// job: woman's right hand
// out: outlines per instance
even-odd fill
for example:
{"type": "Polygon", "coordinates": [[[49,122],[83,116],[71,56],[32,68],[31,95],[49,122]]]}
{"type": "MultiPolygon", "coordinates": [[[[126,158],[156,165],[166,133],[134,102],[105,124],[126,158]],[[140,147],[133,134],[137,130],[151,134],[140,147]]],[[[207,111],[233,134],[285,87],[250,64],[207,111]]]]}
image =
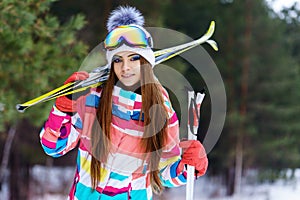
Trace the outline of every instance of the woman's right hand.
{"type": "MultiPolygon", "coordinates": [[[[76,112],[76,101],[72,99],[72,98],[71,94],[70,96],[62,96],[57,98],[55,104],[55,105],[59,110],[63,112],[72,113],[76,112]]],[[[80,72],[75,72],[69,77],[67,79],[64,83],[64,84],[68,84],[68,83],[80,80],[84,80],[88,78],[89,76],[89,74],[87,72],[83,71],[78,71],[80,72]]]]}

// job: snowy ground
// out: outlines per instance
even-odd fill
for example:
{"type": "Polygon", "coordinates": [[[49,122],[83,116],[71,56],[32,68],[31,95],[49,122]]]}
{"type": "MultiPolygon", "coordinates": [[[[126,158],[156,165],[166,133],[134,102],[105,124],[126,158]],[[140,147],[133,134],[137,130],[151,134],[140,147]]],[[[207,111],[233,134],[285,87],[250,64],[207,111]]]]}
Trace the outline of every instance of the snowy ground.
{"type": "MultiPolygon", "coordinates": [[[[240,196],[230,197],[225,197],[225,186],[220,184],[220,179],[216,178],[210,178],[206,176],[202,177],[195,181],[194,200],[271,200],[300,200],[300,169],[296,171],[295,178],[289,181],[279,180],[272,184],[243,184],[241,194],[240,196]]],[[[39,166],[37,166],[32,170],[33,178],[30,188],[35,190],[34,195],[31,199],[38,200],[65,200],[73,178],[74,170],[73,168],[58,168],[52,167],[50,170],[39,166]]],[[[185,200],[185,187],[180,187],[168,189],[160,196],[155,196],[154,200],[185,200]]],[[[6,183],[0,192],[0,199],[4,200],[8,199],[8,187],[6,183]]]]}
{"type": "MultiPolygon", "coordinates": [[[[292,182],[278,181],[273,184],[251,185],[243,186],[242,191],[240,196],[230,197],[225,197],[225,189],[223,186],[219,186],[213,185],[210,181],[206,180],[199,180],[195,182],[194,200],[255,200],[300,200],[300,176],[296,182],[292,182]]],[[[162,197],[157,199],[161,200],[165,199],[166,200],[172,199],[181,200],[185,199],[185,187],[179,188],[169,190],[165,192],[162,197]]]]}

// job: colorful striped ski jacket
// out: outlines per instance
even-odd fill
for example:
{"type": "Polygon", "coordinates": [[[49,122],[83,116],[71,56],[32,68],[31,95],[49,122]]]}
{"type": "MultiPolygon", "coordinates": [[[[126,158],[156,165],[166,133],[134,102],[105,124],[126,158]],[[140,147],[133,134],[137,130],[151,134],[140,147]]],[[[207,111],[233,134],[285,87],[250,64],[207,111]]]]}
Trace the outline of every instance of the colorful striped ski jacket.
{"type": "MultiPolygon", "coordinates": [[[[101,88],[91,89],[90,93],[77,99],[77,112],[71,116],[58,110],[54,105],[40,133],[40,140],[45,153],[53,157],[60,157],[76,147],[78,149],[77,164],[77,168],[72,187],[68,199],[81,199],[79,200],[96,199],[106,200],[115,199],[121,200],[130,199],[137,200],[152,199],[153,193],[151,188],[149,171],[146,162],[143,162],[142,155],[138,147],[141,138],[143,134],[144,127],[140,125],[139,121],[142,103],[142,98],[140,94],[125,90],[114,85],[113,96],[111,134],[112,149],[106,163],[101,165],[101,179],[96,189],[92,189],[91,182],[90,168],[91,160],[90,145],[91,128],[95,118],[95,113],[101,97],[101,88]]],[[[179,123],[175,112],[172,107],[166,90],[162,88],[164,99],[164,104],[168,112],[167,144],[162,150],[162,155],[159,166],[159,175],[164,187],[177,187],[186,183],[186,171],[181,172],[177,175],[176,170],[181,157],[181,150],[178,145],[179,143],[179,123]]]]}

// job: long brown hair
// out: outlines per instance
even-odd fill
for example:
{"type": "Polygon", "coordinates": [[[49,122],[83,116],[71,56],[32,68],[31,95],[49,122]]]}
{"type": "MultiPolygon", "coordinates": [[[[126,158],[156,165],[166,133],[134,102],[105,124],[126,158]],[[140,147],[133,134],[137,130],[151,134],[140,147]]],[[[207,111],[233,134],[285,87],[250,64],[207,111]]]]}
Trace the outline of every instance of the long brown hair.
{"type": "MultiPolygon", "coordinates": [[[[158,174],[159,172],[159,162],[161,157],[162,149],[166,141],[167,134],[166,133],[168,115],[164,105],[164,100],[160,83],[155,78],[151,65],[141,56],[141,79],[142,109],[141,111],[144,116],[144,134],[141,140],[140,146],[148,156],[148,157],[143,158],[148,160],[151,185],[155,193],[159,193],[162,191],[163,187],[158,174]]],[[[100,101],[97,112],[97,119],[93,126],[92,139],[92,148],[91,175],[93,188],[96,188],[100,180],[101,174],[101,162],[105,163],[109,154],[110,144],[110,129],[112,118],[112,94],[114,86],[118,79],[117,78],[114,72],[112,63],[111,73],[102,90],[101,99],[106,99],[100,101]]]]}

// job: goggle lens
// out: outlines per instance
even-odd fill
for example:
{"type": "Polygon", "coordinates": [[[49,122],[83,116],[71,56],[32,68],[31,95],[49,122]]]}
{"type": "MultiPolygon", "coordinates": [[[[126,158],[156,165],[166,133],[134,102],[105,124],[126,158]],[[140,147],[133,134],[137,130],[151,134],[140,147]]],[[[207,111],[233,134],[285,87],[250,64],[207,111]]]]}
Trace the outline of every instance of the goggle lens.
{"type": "Polygon", "coordinates": [[[130,25],[128,26],[120,26],[117,28],[113,30],[107,35],[105,40],[104,43],[105,48],[109,50],[112,50],[119,47],[120,46],[125,43],[127,45],[131,47],[141,47],[139,48],[151,47],[151,39],[148,35],[148,38],[146,34],[141,28],[134,26],[130,25]]]}

